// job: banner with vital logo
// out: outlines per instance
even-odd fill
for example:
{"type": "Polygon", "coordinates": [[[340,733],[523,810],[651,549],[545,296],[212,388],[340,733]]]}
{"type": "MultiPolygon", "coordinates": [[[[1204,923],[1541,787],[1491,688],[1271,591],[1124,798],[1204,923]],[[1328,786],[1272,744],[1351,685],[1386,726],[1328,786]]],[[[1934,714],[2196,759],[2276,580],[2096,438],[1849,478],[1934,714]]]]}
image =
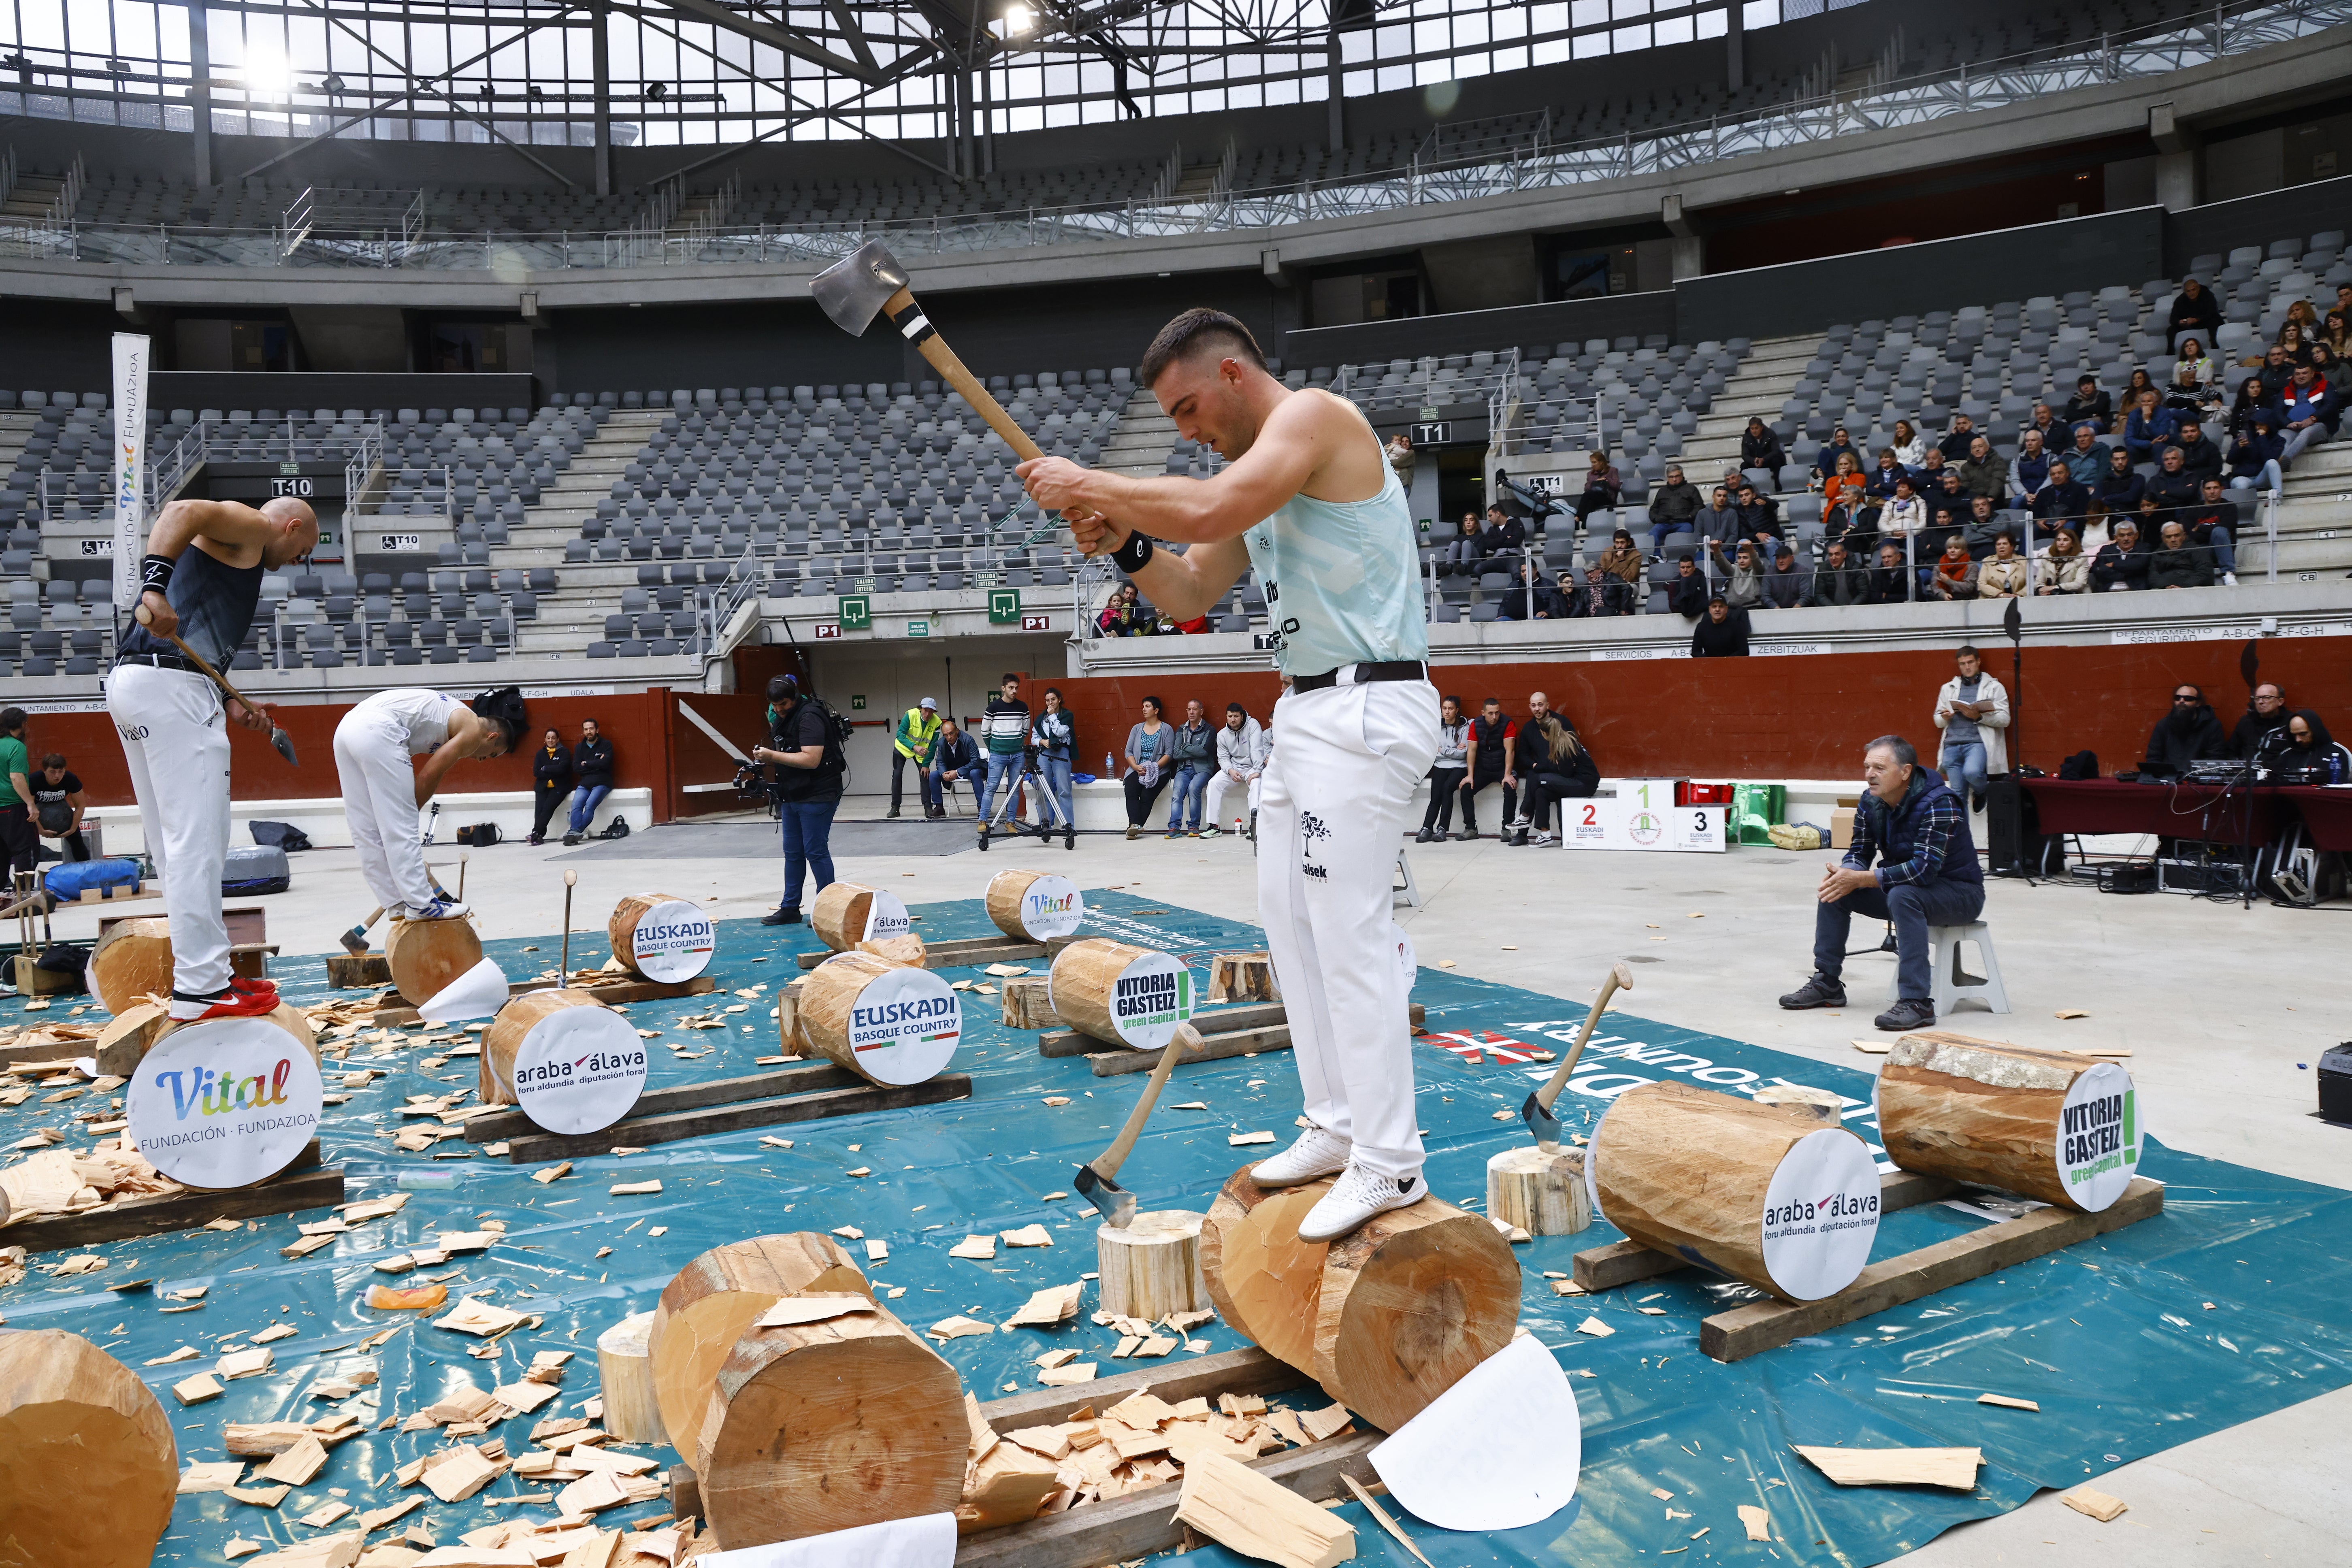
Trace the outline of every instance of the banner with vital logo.
{"type": "Polygon", "coordinates": [[[126,1131],[135,1147],[164,1175],[191,1188],[221,1190],[249,1186],[284,1171],[316,1135],[323,1104],[321,1075],[308,1048],[283,1027],[266,1017],[215,1019],[180,1026],[164,1037],[142,1060],[126,1094],[126,1131]]]}
{"type": "Polygon", "coordinates": [[[1084,921],[1086,910],[1083,895],[1073,881],[1058,875],[1045,874],[1035,877],[1025,889],[1021,902],[1019,922],[1024,933],[1036,942],[1073,934],[1084,921]]]}
{"type": "Polygon", "coordinates": [[[146,533],[144,510],[145,454],[150,340],[143,335],[115,333],[112,338],[114,433],[113,492],[116,511],[112,545],[113,603],[127,611],[137,604],[146,533]]]}

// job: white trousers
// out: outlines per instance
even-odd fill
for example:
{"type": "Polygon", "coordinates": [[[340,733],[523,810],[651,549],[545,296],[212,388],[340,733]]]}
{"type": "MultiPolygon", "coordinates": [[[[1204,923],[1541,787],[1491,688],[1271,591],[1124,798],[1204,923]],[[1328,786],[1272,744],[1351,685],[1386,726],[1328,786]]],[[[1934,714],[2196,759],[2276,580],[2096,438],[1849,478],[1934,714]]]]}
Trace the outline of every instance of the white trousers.
{"type": "MultiPolygon", "coordinates": [[[[1222,821],[1222,802],[1229,790],[1239,786],[1227,772],[1221,768],[1213,774],[1205,788],[1204,807],[1202,820],[1208,825],[1220,825],[1222,821]]],[[[1254,812],[1260,810],[1264,776],[1263,773],[1248,780],[1246,786],[1249,809],[1254,812]]]]}
{"type": "Polygon", "coordinates": [[[1418,785],[1437,753],[1439,695],[1426,681],[1344,685],[1281,698],[1274,723],[1281,740],[1261,780],[1258,852],[1259,901],[1270,953],[1283,994],[1308,1121],[1353,1140],[1355,1162],[1373,1174],[1401,1178],[1419,1173],[1424,1159],[1416,1120],[1407,983],[1391,943],[1392,871],[1418,785]]]}
{"type": "Polygon", "coordinates": [[[333,748],[346,816],[366,884],[377,903],[388,910],[402,906],[419,910],[431,903],[436,896],[420,842],[415,773],[411,759],[405,725],[383,714],[354,709],[337,725],[333,748]]]}
{"type": "Polygon", "coordinates": [[[105,681],[109,711],[121,738],[148,850],[162,881],[173,958],[173,990],[194,996],[215,996],[230,985],[229,942],[223,915],[222,884],[230,827],[230,750],[223,702],[214,684],[201,674],[133,663],[113,668],[105,681]]]}

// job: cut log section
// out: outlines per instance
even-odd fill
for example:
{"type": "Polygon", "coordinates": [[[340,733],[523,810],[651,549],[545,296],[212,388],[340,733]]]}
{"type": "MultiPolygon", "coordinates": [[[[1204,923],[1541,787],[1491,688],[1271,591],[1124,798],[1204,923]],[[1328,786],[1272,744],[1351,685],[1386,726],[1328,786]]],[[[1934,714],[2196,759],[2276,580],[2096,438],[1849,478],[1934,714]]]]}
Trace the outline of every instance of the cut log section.
{"type": "Polygon", "coordinates": [[[1139,1212],[1127,1227],[1099,1226],[1097,1239],[1100,1304],[1107,1312],[1154,1322],[1174,1313],[1207,1310],[1213,1305],[1200,1265],[1200,1237],[1204,1215],[1190,1210],[1139,1212]]]}
{"type": "Polygon", "coordinates": [[[1050,973],[1049,999],[1055,1012],[1079,1032],[1112,1045],[1155,1052],[1164,1047],[1178,1025],[1191,1019],[1194,1006],[1190,968],[1174,956],[1100,937],[1073,942],[1055,956],[1050,973]]]}
{"type": "Polygon", "coordinates": [[[656,1393],[650,1342],[656,1313],[649,1311],[633,1314],[597,1337],[596,1352],[603,1411],[599,1423],[616,1441],[627,1443],[659,1443],[668,1440],[656,1393]]]}
{"type": "Polygon", "coordinates": [[[114,1016],[99,1035],[93,1054],[100,1074],[130,1078],[169,1015],[165,1004],[142,1001],[114,1016]]]}
{"type": "Polygon", "coordinates": [[[519,1103],[513,1077],[516,1057],[530,1029],[551,1015],[582,1007],[603,1007],[586,991],[577,989],[553,988],[524,993],[510,999],[491,1020],[483,1033],[478,1060],[478,1100],[486,1104],[513,1105],[519,1103]]]}
{"type": "Polygon", "coordinates": [[[1332,1244],[1303,1242],[1297,1227],[1332,1181],[1270,1192],[1255,1186],[1245,1166],[1230,1176],[1206,1216],[1201,1235],[1201,1262],[1209,1294],[1226,1323],[1276,1356],[1312,1376],[1329,1395],[1381,1430],[1394,1432],[1464,1375],[1509,1342],[1517,1320],[1521,1274],[1508,1245],[1487,1220],[1433,1198],[1380,1215],[1332,1244]]]}
{"type": "Polygon", "coordinates": [[[952,1368],[887,1310],[877,1307],[818,1321],[745,1331],[718,1369],[693,1454],[702,1510],[722,1550],[732,1550],[954,1510],[963,1490],[971,1436],[961,1383],[952,1368]]]}
{"type": "Polygon", "coordinates": [[[328,955],[325,960],[331,987],[341,989],[366,988],[392,984],[392,977],[387,959],[380,952],[358,954],[343,953],[328,955]]]}
{"type": "Polygon", "coordinates": [[[1593,1132],[1585,1158],[1594,1213],[1635,1240],[1756,1286],[1787,1301],[1810,1301],[1833,1295],[1852,1282],[1866,1262],[1881,1211],[1879,1178],[1865,1145],[1848,1130],[1822,1126],[1803,1109],[1778,1108],[1674,1081],[1643,1084],[1615,1098],[1593,1132]]]}
{"type": "Polygon", "coordinates": [[[856,944],[855,951],[886,958],[894,963],[919,967],[925,966],[927,946],[919,937],[908,934],[892,937],[867,939],[856,944]]]}
{"type": "Polygon", "coordinates": [[[690,1261],[661,1292],[648,1336],[656,1397],[665,1432],[680,1453],[692,1453],[717,1373],[751,1321],[782,1297],[807,1291],[836,1293],[870,1290],[861,1270],[833,1237],[813,1233],[790,1233],[758,1237],[713,1248],[690,1261]]]}
{"type": "Polygon", "coordinates": [[[812,928],[825,945],[837,952],[856,950],[859,942],[910,934],[911,927],[904,907],[894,893],[838,880],[819,891],[809,913],[812,928]]]}
{"type": "Polygon", "coordinates": [[[1355,1557],[1355,1531],[1343,1520],[1234,1459],[1213,1453],[1201,1453],[1186,1464],[1176,1520],[1243,1556],[1271,1562],[1284,1568],[1332,1568],[1355,1557]]]}
{"type": "Polygon", "coordinates": [[[1823,1126],[1841,1126],[1846,1104],[1843,1098],[1828,1090],[1806,1086],[1780,1084],[1769,1086],[1756,1091],[1752,1097],[1757,1103],[1772,1106],[1805,1116],[1823,1126]]]}
{"type": "Polygon", "coordinates": [[[468,919],[459,918],[427,921],[393,920],[385,937],[385,954],[394,983],[404,1000],[419,1007],[483,961],[480,938],[468,919]]]}
{"type": "Polygon", "coordinates": [[[608,921],[608,938],[614,959],[632,973],[660,983],[674,984],[694,979],[709,968],[715,948],[715,924],[696,903],[664,893],[640,893],[622,898],[608,921]]]}
{"type": "Polygon", "coordinates": [[[1209,995],[1210,1002],[1270,1002],[1281,1000],[1281,993],[1276,979],[1269,953],[1262,951],[1215,954],[1212,960],[1209,995]]]}
{"type": "Polygon", "coordinates": [[[28,1565],[74,1564],[78,1568],[146,1568],[171,1519],[180,1477],[172,1424],[156,1397],[130,1369],[79,1336],[56,1331],[0,1331],[0,1560],[28,1565]]]}
{"type": "Polygon", "coordinates": [[[91,992],[109,1013],[119,1016],[151,994],[168,1001],[173,990],[173,965],[167,920],[157,916],[119,921],[102,934],[91,952],[85,973],[91,992]]]}
{"type": "MultiPolygon", "coordinates": [[[[290,1005],[282,1002],[272,1012],[263,1016],[304,1045],[315,1064],[322,1061],[315,1033],[309,1020],[290,1005]]],[[[189,1027],[190,1024],[171,1020],[166,1013],[149,1023],[142,1052],[152,1051],[177,1030],[189,1027]]]]}
{"type": "Polygon", "coordinates": [[[780,990],[778,1003],[779,1040],[782,1053],[789,1057],[804,1057],[817,1054],[809,1043],[801,1021],[800,1009],[806,984],[806,976],[793,979],[780,990]]]}
{"type": "Polygon", "coordinates": [[[1011,977],[1002,981],[1002,1021],[1006,1027],[1028,1030],[1039,1030],[1061,1027],[1063,1022],[1052,1007],[1051,983],[1047,975],[1011,977]]]}
{"type": "Polygon", "coordinates": [[[1531,1145],[1510,1149],[1491,1157],[1486,1167],[1486,1211],[1491,1218],[1538,1237],[1580,1233],[1591,1225],[1591,1215],[1580,1153],[1573,1151],[1547,1151],[1531,1145]]]}
{"type": "Polygon", "coordinates": [[[2118,1064],[1938,1032],[1906,1035],[1890,1049],[1877,1083],[1881,1138],[1889,1157],[1902,1168],[1997,1188],[2084,1213],[2098,1213],[2120,1198],[2137,1171],[2138,1146],[2135,1092],[2129,1073],[2118,1064]]]}
{"type": "Polygon", "coordinates": [[[509,998],[483,1032],[477,1095],[484,1104],[520,1104],[535,1125],[550,1132],[578,1136],[608,1128],[632,1112],[643,1092],[646,1073],[646,1047],[628,1020],[585,990],[551,987],[509,998]]]}
{"type": "Polygon", "coordinates": [[[946,1068],[961,1039],[961,1012],[959,995],[933,972],[866,952],[837,953],[804,976],[797,1011],[798,1026],[811,1050],[877,1084],[904,1085],[926,1082],[946,1068]]]}
{"type": "Polygon", "coordinates": [[[986,910],[992,922],[1007,935],[1023,941],[1042,942],[1073,933],[1084,921],[1084,898],[1074,883],[1058,875],[1033,870],[1014,869],[1001,872],[992,878],[986,893],[986,910]]]}

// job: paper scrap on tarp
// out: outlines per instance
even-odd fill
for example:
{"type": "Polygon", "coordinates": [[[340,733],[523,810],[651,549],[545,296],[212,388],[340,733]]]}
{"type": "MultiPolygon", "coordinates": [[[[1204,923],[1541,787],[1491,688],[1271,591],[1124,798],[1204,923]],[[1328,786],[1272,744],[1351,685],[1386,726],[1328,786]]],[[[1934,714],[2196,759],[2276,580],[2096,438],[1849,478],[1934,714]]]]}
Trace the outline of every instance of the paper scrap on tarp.
{"type": "Polygon", "coordinates": [[[421,1020],[436,1025],[495,1016],[509,997],[508,978],[495,961],[486,957],[418,1007],[421,1020]]]}
{"type": "Polygon", "coordinates": [[[1458,1532],[1517,1529],[1539,1522],[1567,1505],[1574,1496],[1580,1466],[1580,1424],[1574,1393],[1556,1358],[1534,1334],[1517,1339],[1475,1368],[1370,1452],[1370,1460],[1396,1500],[1419,1519],[1458,1532]]]}
{"type": "Polygon", "coordinates": [[[706,1568],[951,1568],[957,1547],[956,1521],[950,1512],[890,1521],[797,1540],[707,1554],[698,1560],[706,1568]]]}

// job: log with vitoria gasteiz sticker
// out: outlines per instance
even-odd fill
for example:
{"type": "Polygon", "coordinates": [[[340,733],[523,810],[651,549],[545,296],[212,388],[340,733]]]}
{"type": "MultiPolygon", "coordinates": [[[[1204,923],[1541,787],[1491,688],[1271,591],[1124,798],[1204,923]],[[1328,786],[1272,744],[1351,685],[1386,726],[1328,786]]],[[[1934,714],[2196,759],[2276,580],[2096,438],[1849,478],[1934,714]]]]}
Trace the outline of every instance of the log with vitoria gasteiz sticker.
{"type": "Polygon", "coordinates": [[[1890,1049],[1877,1083],[1876,1101],[1883,1144],[1900,1167],[2012,1193],[2081,1212],[2098,1213],[2114,1205],[2138,1173],[2140,1121],[2133,1079],[2120,1065],[2068,1052],[2038,1050],[1942,1031],[1905,1036],[1890,1049]]]}

